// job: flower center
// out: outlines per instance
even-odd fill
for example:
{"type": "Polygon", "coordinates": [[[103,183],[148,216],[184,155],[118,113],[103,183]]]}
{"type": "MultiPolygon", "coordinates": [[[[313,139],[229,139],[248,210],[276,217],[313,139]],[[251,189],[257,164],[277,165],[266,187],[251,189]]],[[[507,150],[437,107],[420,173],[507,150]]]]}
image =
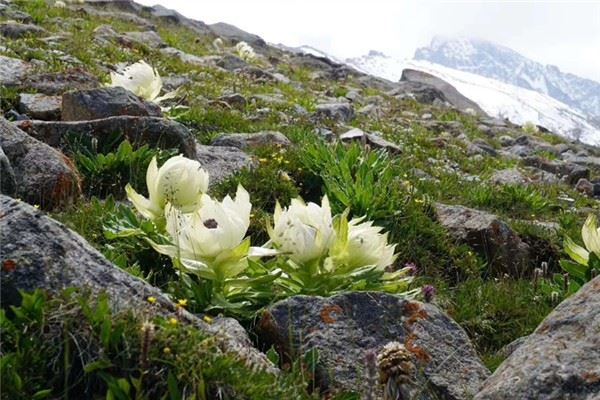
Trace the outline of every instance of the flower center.
{"type": "Polygon", "coordinates": [[[206,228],[211,229],[216,229],[218,226],[218,224],[216,220],[214,219],[208,219],[203,222],[203,224],[206,228]]]}

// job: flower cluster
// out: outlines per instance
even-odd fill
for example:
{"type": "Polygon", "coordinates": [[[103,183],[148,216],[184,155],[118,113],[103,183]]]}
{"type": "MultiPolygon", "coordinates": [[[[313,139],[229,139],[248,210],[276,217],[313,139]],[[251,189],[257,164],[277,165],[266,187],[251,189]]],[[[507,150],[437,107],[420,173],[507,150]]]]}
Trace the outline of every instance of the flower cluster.
{"type": "Polygon", "coordinates": [[[139,62],[130,65],[117,72],[111,72],[111,81],[110,86],[117,87],[122,87],[132,92],[143,99],[157,104],[165,100],[170,99],[176,96],[177,92],[173,91],[159,97],[162,87],[162,80],[158,72],[144,61],[140,60],[139,62]]]}
{"type": "Polygon", "coordinates": [[[152,160],[147,170],[146,183],[149,195],[146,199],[127,184],[126,191],[128,198],[143,217],[154,220],[164,220],[170,244],[152,244],[156,250],[175,259],[183,269],[208,279],[222,281],[237,275],[246,268],[246,256],[273,254],[271,250],[250,248],[248,239],[244,239],[249,225],[251,205],[248,194],[242,186],[238,187],[235,200],[228,196],[219,202],[208,195],[209,175],[197,161],[186,158],[180,155],[168,159],[162,167],[158,168],[156,158],[152,160]]]}
{"type": "Polygon", "coordinates": [[[253,48],[247,43],[243,41],[236,43],[235,49],[239,57],[243,60],[248,62],[256,59],[256,54],[253,48]]]}
{"type": "Polygon", "coordinates": [[[294,199],[288,208],[284,209],[277,203],[274,215],[274,226],[269,229],[269,233],[273,246],[288,256],[294,262],[301,265],[321,260],[326,257],[331,257],[336,268],[351,270],[366,266],[374,266],[381,270],[393,263],[396,257],[394,253],[395,245],[388,245],[387,234],[381,234],[382,228],[373,225],[371,221],[363,222],[364,218],[355,218],[348,222],[346,213],[333,217],[327,196],[324,196],[321,206],[311,202],[306,204],[300,199],[294,199]]]}
{"type": "Polygon", "coordinates": [[[172,258],[173,264],[180,272],[211,283],[210,291],[222,300],[220,304],[228,304],[228,297],[242,298],[254,286],[261,286],[268,293],[273,283],[287,293],[313,293],[325,295],[348,289],[399,291],[406,289],[411,278],[409,268],[390,273],[384,269],[393,263],[396,257],[394,253],[395,245],[388,244],[388,235],[370,221],[359,218],[348,220],[348,211],[333,217],[328,198],[324,197],[320,205],[297,198],[285,209],[277,202],[273,217],[273,224],[266,227],[271,240],[263,247],[251,247],[250,240],[246,235],[250,224],[251,203],[249,193],[240,185],[234,197],[227,196],[220,201],[208,195],[209,175],[198,162],[181,156],[168,159],[159,169],[155,158],[149,165],[146,177],[148,197],[141,196],[128,184],[126,188],[127,196],[142,217],[152,221],[159,231],[159,239],[146,237],[156,251],[172,258]],[[259,257],[273,257],[264,264],[258,263],[259,257]]]}

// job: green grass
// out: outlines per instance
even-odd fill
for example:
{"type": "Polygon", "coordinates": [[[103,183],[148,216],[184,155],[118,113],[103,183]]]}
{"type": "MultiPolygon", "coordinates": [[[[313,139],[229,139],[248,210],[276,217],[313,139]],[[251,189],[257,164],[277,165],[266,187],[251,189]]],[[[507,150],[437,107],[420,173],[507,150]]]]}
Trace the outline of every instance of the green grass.
{"type": "Polygon", "coordinates": [[[0,351],[2,399],[86,398],[130,399],[185,398],[208,399],[212,398],[233,399],[245,398],[278,399],[284,398],[303,399],[314,398],[306,392],[308,379],[299,363],[290,372],[276,375],[252,368],[235,354],[225,353],[219,348],[217,340],[188,325],[170,322],[177,317],[149,319],[132,311],[117,313],[111,312],[107,296],[100,296],[97,300],[68,288],[56,298],[39,291],[29,294],[23,293],[22,304],[9,310],[0,310],[0,324],[3,334],[0,351]]]}
{"type": "Polygon", "coordinates": [[[501,348],[517,338],[530,334],[553,308],[546,296],[534,291],[531,281],[505,279],[488,281],[476,279],[466,281],[455,288],[451,288],[448,294],[452,297],[448,309],[450,314],[467,332],[479,353],[483,355],[488,367],[493,370],[498,364],[500,357],[497,353],[501,348]]]}

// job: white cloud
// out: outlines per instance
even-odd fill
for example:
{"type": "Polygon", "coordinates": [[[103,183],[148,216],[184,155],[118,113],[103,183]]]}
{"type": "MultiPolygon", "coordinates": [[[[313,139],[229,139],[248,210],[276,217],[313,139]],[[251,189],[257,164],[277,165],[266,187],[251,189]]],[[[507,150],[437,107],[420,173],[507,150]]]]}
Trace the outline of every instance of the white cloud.
{"type": "Polygon", "coordinates": [[[372,48],[394,56],[411,57],[417,47],[426,45],[435,34],[474,36],[493,41],[511,48],[534,60],[556,65],[562,70],[600,81],[600,1],[499,1],[369,0],[290,0],[286,1],[264,0],[249,1],[244,0],[195,1],[185,0],[136,0],[143,4],[150,5],[158,3],[177,10],[185,15],[208,23],[227,22],[247,31],[259,35],[269,42],[279,42],[293,46],[307,44],[340,57],[360,56],[372,48]]]}

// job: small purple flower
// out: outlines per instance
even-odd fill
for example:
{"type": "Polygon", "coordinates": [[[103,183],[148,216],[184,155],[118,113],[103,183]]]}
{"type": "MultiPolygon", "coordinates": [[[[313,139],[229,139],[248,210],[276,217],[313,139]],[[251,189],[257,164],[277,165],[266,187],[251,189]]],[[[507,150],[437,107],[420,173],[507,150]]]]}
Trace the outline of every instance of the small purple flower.
{"type": "Polygon", "coordinates": [[[410,275],[414,275],[413,276],[417,275],[418,271],[418,268],[415,263],[411,262],[407,262],[409,263],[405,263],[405,268],[408,268],[409,270],[410,275]]]}
{"type": "Polygon", "coordinates": [[[428,303],[432,301],[436,291],[434,286],[429,284],[423,286],[421,290],[422,294],[424,297],[425,302],[429,302],[428,303]]]}

